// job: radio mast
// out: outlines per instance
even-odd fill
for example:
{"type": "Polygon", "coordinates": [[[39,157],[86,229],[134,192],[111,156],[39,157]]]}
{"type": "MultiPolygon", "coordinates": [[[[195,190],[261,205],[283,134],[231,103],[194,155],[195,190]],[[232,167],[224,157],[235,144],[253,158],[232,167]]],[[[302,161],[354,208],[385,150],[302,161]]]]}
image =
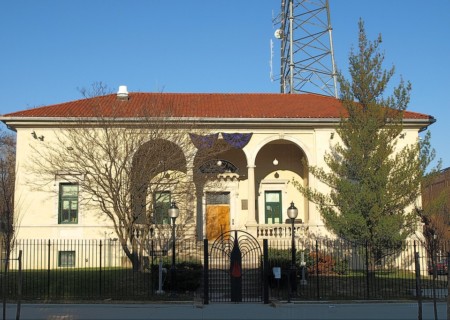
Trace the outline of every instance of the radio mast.
{"type": "Polygon", "coordinates": [[[281,41],[280,89],[281,93],[317,93],[337,97],[337,81],[332,38],[332,29],[330,19],[329,0],[281,0],[281,12],[274,20],[274,24],[280,27],[275,31],[275,37],[281,41]]]}

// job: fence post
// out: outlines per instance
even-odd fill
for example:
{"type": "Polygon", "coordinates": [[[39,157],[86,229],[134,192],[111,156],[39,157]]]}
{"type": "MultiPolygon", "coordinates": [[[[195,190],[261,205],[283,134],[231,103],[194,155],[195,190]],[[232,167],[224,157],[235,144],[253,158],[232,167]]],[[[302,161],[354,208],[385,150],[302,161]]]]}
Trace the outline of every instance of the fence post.
{"type": "Polygon", "coordinates": [[[17,287],[18,293],[18,298],[16,312],[16,320],[19,320],[20,318],[21,305],[22,293],[22,250],[19,251],[18,264],[18,289],[17,287]]]}
{"type": "Polygon", "coordinates": [[[416,250],[416,241],[414,241],[414,256],[415,266],[416,286],[416,293],[418,301],[418,320],[422,320],[422,291],[421,286],[420,269],[419,254],[416,250]]]}
{"type": "Polygon", "coordinates": [[[102,292],[102,240],[100,240],[99,247],[99,257],[100,255],[99,262],[99,295],[101,298],[102,292]]]}
{"type": "Polygon", "coordinates": [[[208,246],[208,239],[204,239],[203,244],[204,244],[203,248],[204,258],[204,268],[203,272],[204,280],[204,304],[209,304],[209,265],[208,246]]]}
{"type": "Polygon", "coordinates": [[[369,253],[368,246],[368,242],[366,239],[365,244],[365,255],[366,273],[366,299],[369,300],[370,298],[370,293],[369,284],[370,286],[369,277],[369,253]]]}
{"type": "Polygon", "coordinates": [[[47,263],[48,261],[47,278],[47,285],[48,299],[50,299],[50,272],[51,256],[50,258],[51,252],[51,242],[49,238],[48,243],[48,256],[47,263]]]}
{"type": "Polygon", "coordinates": [[[320,300],[320,291],[319,274],[319,254],[318,245],[318,241],[316,238],[315,252],[316,250],[316,280],[317,296],[317,300],[320,300]]]}
{"type": "MultiPolygon", "coordinates": [[[[450,319],[450,272],[447,272],[447,319],[450,319]]],[[[448,247],[447,248],[447,266],[449,266],[450,264],[450,252],[448,247]]],[[[448,243],[446,244],[448,245],[448,243]]]]}
{"type": "Polygon", "coordinates": [[[268,250],[268,241],[267,239],[263,239],[263,287],[263,294],[264,304],[268,304],[269,302],[269,286],[268,279],[269,275],[268,250]]]}
{"type": "MultiPolygon", "coordinates": [[[[2,254],[2,258],[1,262],[2,272],[1,277],[2,275],[2,302],[3,306],[2,315],[3,315],[2,319],[5,320],[6,318],[6,304],[7,300],[6,295],[7,275],[7,268],[6,268],[8,256],[7,255],[3,256],[3,251],[2,254]]],[[[4,248],[5,244],[4,239],[2,239],[2,248],[4,248]]]]}
{"type": "Polygon", "coordinates": [[[432,289],[433,305],[434,315],[435,319],[438,319],[437,313],[436,296],[436,289],[437,269],[437,235],[435,234],[433,235],[432,246],[432,264],[433,272],[432,289]]]}

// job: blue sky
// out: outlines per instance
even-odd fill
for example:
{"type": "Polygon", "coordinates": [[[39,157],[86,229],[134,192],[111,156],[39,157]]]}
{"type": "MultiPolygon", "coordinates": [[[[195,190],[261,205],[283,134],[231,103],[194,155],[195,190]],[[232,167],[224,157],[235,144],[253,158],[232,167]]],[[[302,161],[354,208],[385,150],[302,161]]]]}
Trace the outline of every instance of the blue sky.
{"type": "MultiPolygon", "coordinates": [[[[270,38],[274,41],[272,19],[279,11],[281,0],[130,0],[126,1],[110,0],[66,0],[9,0],[3,1],[0,13],[0,86],[2,93],[0,104],[0,114],[82,98],[77,88],[90,86],[93,82],[102,81],[115,90],[120,85],[127,85],[130,91],[183,92],[279,92],[279,84],[270,80],[270,38]]],[[[413,89],[409,110],[433,115],[438,121],[430,127],[433,145],[446,168],[450,166],[450,149],[446,140],[450,132],[447,128],[450,114],[450,0],[444,0],[382,0],[372,1],[350,0],[330,0],[335,58],[338,68],[345,71],[351,46],[357,44],[357,23],[360,17],[364,20],[368,37],[373,40],[380,32],[383,37],[382,48],[386,54],[385,67],[396,66],[395,85],[400,75],[412,83],[413,89]]],[[[280,57],[275,50],[274,66],[280,57]]]]}

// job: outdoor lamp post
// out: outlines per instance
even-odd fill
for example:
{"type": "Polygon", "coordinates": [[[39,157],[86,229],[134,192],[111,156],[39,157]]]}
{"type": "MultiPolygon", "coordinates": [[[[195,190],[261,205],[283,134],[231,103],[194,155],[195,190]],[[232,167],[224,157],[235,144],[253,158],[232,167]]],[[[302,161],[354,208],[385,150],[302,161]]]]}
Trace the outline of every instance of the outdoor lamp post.
{"type": "Polygon", "coordinates": [[[287,211],[287,215],[291,220],[291,226],[292,224],[291,231],[292,241],[291,248],[292,246],[291,267],[291,275],[290,273],[291,279],[291,291],[294,292],[296,291],[296,265],[295,267],[296,259],[295,238],[294,225],[296,217],[297,219],[298,214],[298,210],[295,206],[293,202],[291,202],[291,204],[287,211]]]}
{"type": "Polygon", "coordinates": [[[172,255],[171,276],[171,285],[174,286],[175,280],[175,275],[176,271],[175,262],[176,258],[175,253],[175,230],[176,224],[175,226],[176,219],[179,215],[179,209],[174,201],[172,201],[171,204],[170,208],[168,210],[168,214],[172,221],[172,255]]]}

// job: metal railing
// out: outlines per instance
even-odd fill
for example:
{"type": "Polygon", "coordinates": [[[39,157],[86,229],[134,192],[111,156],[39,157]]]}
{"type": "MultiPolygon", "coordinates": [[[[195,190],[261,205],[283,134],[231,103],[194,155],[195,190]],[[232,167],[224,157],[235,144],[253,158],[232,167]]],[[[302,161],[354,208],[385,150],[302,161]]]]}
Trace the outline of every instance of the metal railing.
{"type": "Polygon", "coordinates": [[[434,277],[431,266],[431,252],[420,242],[406,242],[396,249],[386,249],[376,255],[368,244],[359,244],[340,240],[321,239],[317,240],[297,241],[296,247],[297,251],[295,264],[297,272],[297,290],[292,295],[289,291],[289,271],[292,264],[291,257],[291,245],[289,241],[269,241],[269,250],[268,254],[269,268],[268,273],[271,297],[279,299],[322,300],[358,300],[417,299],[417,280],[421,285],[421,297],[426,298],[433,298],[433,287],[437,298],[442,299],[447,296],[447,250],[448,246],[441,248],[437,255],[437,261],[443,263],[437,265],[437,273],[434,277]],[[274,268],[278,268],[277,272],[281,271],[281,277],[276,277],[274,268]],[[415,261],[415,255],[417,259],[417,269],[415,261]]]}
{"type": "MultiPolygon", "coordinates": [[[[22,251],[21,294],[22,300],[53,301],[94,300],[131,300],[180,299],[200,294],[203,283],[204,242],[186,239],[176,243],[177,283],[171,284],[164,271],[162,275],[163,288],[166,292],[177,291],[178,295],[159,295],[159,262],[165,270],[170,268],[172,250],[151,255],[149,250],[143,260],[143,268],[139,272],[134,271],[119,242],[109,240],[17,240],[11,256],[16,257],[22,251]]],[[[296,239],[296,250],[297,290],[292,295],[289,291],[289,269],[291,265],[291,242],[287,240],[269,241],[267,258],[269,267],[263,273],[269,285],[270,299],[324,300],[385,299],[417,299],[417,280],[420,280],[421,294],[423,298],[431,298],[434,291],[437,298],[444,298],[447,294],[447,256],[450,246],[437,248],[434,271],[432,267],[432,254],[421,242],[407,242],[397,249],[385,250],[382,255],[374,257],[370,246],[340,240],[320,239],[296,239]],[[279,268],[280,277],[274,275],[274,268],[279,268]],[[431,273],[436,270],[436,277],[431,273]]],[[[10,259],[8,271],[2,266],[0,281],[5,290],[1,297],[16,301],[19,296],[18,283],[19,279],[18,262],[10,259]]]]}
{"type": "MultiPolygon", "coordinates": [[[[44,301],[63,300],[90,300],[94,299],[105,300],[145,300],[151,298],[156,292],[158,288],[158,274],[160,261],[165,270],[169,268],[171,261],[171,252],[154,251],[154,256],[149,250],[143,257],[141,271],[134,272],[130,261],[123,251],[122,247],[118,241],[102,240],[17,240],[12,255],[17,251],[22,251],[22,299],[27,300],[40,300],[44,301]]],[[[183,240],[176,244],[176,263],[181,278],[186,273],[186,281],[179,280],[179,288],[185,291],[194,290],[200,285],[201,277],[201,260],[202,247],[194,240],[189,241],[183,240]],[[192,275],[197,275],[198,279],[192,280],[192,275]]],[[[8,270],[3,270],[1,280],[7,289],[8,299],[17,299],[18,264],[10,259],[8,270]]],[[[162,278],[165,287],[170,286],[164,273],[162,278]]]]}

